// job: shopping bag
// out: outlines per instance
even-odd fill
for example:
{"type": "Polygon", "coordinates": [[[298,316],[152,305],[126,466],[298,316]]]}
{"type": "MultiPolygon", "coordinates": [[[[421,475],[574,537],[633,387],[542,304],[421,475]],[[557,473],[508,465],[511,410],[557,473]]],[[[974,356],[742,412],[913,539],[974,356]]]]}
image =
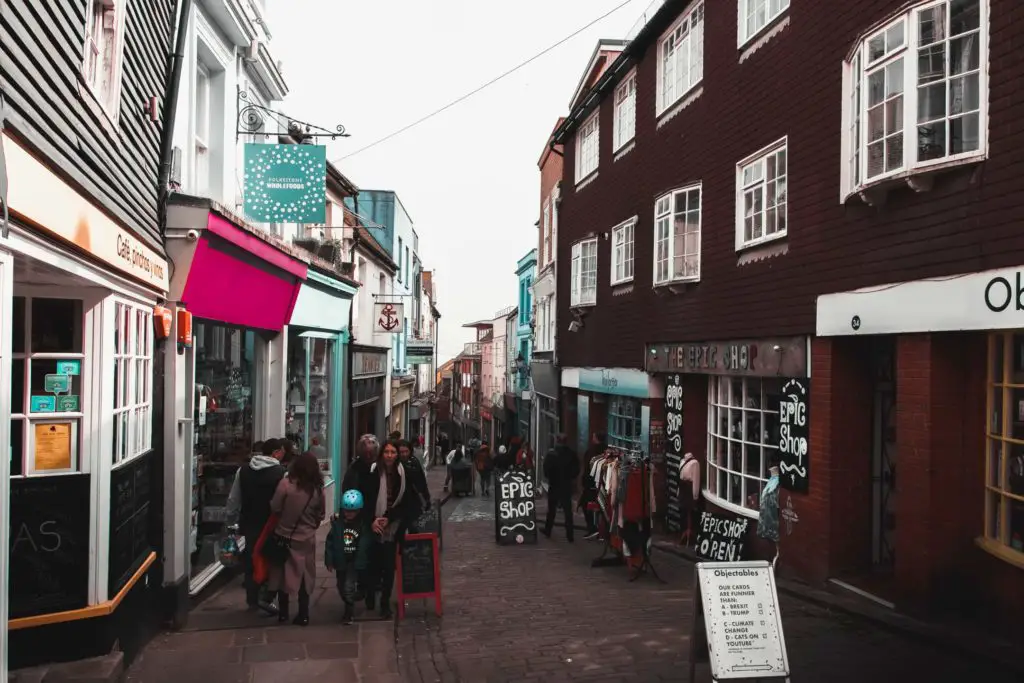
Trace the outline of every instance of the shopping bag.
{"type": "Polygon", "coordinates": [[[253,565],[253,581],[258,585],[265,583],[269,575],[269,563],[263,552],[263,547],[268,538],[272,536],[275,529],[278,523],[278,515],[272,514],[269,518],[256,542],[255,547],[251,549],[251,558],[253,565]]]}

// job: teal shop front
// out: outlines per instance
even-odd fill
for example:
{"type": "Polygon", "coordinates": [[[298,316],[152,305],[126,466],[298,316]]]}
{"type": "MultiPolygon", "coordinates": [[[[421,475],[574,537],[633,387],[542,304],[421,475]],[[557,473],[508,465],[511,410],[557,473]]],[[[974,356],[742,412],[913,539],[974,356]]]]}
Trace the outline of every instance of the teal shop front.
{"type": "Polygon", "coordinates": [[[285,435],[301,450],[316,454],[325,477],[325,492],[328,509],[334,509],[337,496],[336,485],[342,478],[342,446],[344,439],[346,406],[348,401],[345,382],[350,313],[356,287],[346,282],[311,269],[299,292],[288,329],[288,358],[285,381],[285,435]]]}

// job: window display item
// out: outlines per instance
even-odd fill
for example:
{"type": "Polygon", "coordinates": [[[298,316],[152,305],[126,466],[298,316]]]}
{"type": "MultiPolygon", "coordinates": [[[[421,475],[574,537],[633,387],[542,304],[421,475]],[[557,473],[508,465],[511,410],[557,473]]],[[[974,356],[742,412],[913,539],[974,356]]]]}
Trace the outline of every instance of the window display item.
{"type": "Polygon", "coordinates": [[[770,467],[770,477],[761,494],[759,518],[757,530],[757,536],[778,543],[780,538],[779,529],[779,471],[777,467],[770,467]]]}

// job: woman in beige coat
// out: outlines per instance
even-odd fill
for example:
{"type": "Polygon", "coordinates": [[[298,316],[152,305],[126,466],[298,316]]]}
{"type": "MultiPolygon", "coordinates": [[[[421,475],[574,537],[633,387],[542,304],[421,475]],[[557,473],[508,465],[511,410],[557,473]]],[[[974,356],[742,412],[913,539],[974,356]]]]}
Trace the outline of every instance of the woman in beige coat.
{"type": "Polygon", "coordinates": [[[292,460],[287,476],[281,480],[271,501],[271,511],[279,517],[274,533],[285,539],[290,539],[290,552],[284,564],[270,567],[268,581],[268,590],[277,591],[279,609],[278,622],[286,622],[289,617],[289,596],[298,595],[298,613],[293,623],[305,627],[309,622],[309,594],[314,585],[316,569],[316,532],[325,516],[325,507],[323,491],[324,482],[317,458],[307,451],[292,460]]]}

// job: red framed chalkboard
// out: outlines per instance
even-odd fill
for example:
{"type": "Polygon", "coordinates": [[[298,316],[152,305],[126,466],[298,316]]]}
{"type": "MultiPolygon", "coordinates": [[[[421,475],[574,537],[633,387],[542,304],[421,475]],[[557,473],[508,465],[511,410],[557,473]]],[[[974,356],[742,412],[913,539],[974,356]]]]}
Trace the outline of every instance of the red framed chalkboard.
{"type": "Polygon", "coordinates": [[[398,605],[398,618],[403,619],[405,615],[405,601],[409,599],[435,599],[435,612],[440,617],[442,613],[442,598],[438,535],[432,532],[406,534],[403,542],[397,551],[396,567],[397,571],[398,605]]]}

